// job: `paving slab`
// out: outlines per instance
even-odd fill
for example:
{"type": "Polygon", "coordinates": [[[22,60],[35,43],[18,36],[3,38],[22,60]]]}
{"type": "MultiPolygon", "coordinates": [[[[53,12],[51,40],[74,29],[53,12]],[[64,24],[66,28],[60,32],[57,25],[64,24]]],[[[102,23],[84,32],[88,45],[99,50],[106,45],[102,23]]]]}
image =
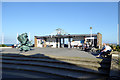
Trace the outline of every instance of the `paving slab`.
{"type": "Polygon", "coordinates": [[[4,54],[7,53],[19,54],[28,55],[42,54],[47,55],[59,56],[68,57],[77,57],[88,58],[92,58],[96,59],[96,56],[93,55],[89,52],[82,51],[78,49],[74,49],[70,48],[71,49],[67,48],[32,48],[32,50],[25,52],[24,51],[22,52],[19,51],[19,49],[13,48],[6,48],[8,49],[5,48],[4,47],[0,53],[4,54]]]}

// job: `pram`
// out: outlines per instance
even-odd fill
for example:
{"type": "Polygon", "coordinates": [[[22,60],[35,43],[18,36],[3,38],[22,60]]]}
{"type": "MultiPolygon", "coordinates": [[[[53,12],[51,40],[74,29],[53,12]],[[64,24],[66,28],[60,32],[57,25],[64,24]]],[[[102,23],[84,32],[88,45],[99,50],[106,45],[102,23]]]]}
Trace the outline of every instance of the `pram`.
{"type": "Polygon", "coordinates": [[[111,53],[111,49],[109,52],[109,50],[107,51],[102,53],[101,56],[102,57],[106,58],[104,57],[110,57],[111,53]]]}

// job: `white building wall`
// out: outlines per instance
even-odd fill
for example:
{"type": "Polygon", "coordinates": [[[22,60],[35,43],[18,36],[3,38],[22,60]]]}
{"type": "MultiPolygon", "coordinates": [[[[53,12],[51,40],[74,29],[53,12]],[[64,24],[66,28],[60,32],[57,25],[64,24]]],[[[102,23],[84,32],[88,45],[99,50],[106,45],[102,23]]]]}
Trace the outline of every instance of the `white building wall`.
{"type": "Polygon", "coordinates": [[[42,49],[43,45],[41,44],[42,40],[41,39],[37,39],[37,47],[41,47],[42,49]]]}
{"type": "Polygon", "coordinates": [[[52,46],[52,48],[56,48],[57,47],[56,38],[47,38],[46,43],[46,45],[52,46]]]}

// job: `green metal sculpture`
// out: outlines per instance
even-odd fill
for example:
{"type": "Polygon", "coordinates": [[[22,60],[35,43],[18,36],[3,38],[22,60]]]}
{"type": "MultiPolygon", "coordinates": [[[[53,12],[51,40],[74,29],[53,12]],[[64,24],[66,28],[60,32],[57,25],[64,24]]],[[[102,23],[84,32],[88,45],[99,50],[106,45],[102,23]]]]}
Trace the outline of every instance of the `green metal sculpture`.
{"type": "Polygon", "coordinates": [[[30,42],[27,35],[27,33],[22,33],[24,34],[19,35],[17,38],[20,43],[20,46],[17,47],[21,50],[19,51],[27,51],[31,50],[32,42],[31,44],[31,40],[30,42]]]}

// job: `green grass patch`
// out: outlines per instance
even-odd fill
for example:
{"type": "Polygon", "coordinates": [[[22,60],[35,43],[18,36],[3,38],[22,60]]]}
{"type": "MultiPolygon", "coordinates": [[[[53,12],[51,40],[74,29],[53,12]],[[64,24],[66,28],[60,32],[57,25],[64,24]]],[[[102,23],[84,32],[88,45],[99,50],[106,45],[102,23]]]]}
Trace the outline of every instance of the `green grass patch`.
{"type": "Polygon", "coordinates": [[[9,47],[7,45],[3,44],[1,45],[0,46],[1,47],[9,47]]]}

